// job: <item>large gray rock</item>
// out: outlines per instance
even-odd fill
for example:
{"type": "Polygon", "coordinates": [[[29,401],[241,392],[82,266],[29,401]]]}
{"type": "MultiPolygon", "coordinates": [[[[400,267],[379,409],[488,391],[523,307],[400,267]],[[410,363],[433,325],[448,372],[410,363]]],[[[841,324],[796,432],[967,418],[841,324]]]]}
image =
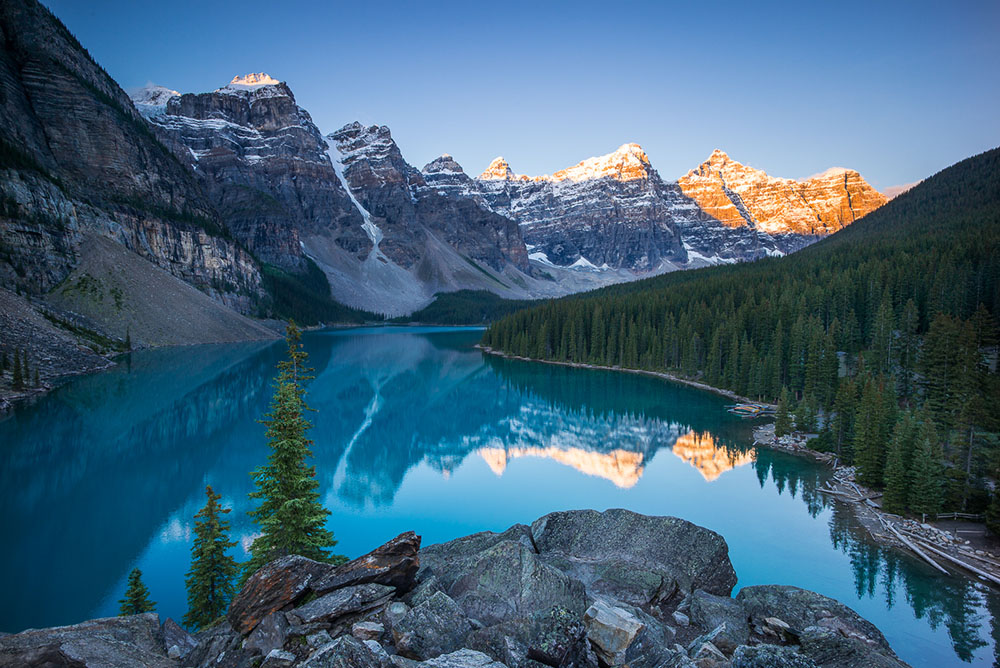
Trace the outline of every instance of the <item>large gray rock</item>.
{"type": "Polygon", "coordinates": [[[30,630],[0,638],[0,665],[4,668],[23,668],[27,666],[65,666],[75,668],[171,668],[177,665],[166,655],[158,617],[154,612],[140,615],[97,619],[74,625],[37,630],[30,630]]]}
{"type": "Polygon", "coordinates": [[[281,612],[274,612],[265,617],[247,638],[244,647],[253,651],[257,651],[266,657],[272,650],[283,648],[289,632],[289,626],[285,614],[281,612]]]}
{"type": "Polygon", "coordinates": [[[587,611],[584,617],[588,638],[603,663],[610,666],[626,665],[632,668],[655,668],[661,666],[675,654],[668,646],[673,639],[674,631],[640,609],[623,603],[597,599],[587,611]]]}
{"type": "Polygon", "coordinates": [[[438,592],[422,603],[409,611],[399,620],[392,624],[392,632],[396,648],[399,654],[409,658],[420,660],[432,658],[461,648],[466,637],[472,628],[471,624],[457,603],[443,593],[438,592]]]}
{"type": "Polygon", "coordinates": [[[762,585],[743,588],[736,598],[743,606],[756,632],[764,636],[765,640],[774,641],[774,636],[780,634],[780,639],[797,640],[800,644],[800,651],[825,668],[869,667],[876,668],[898,668],[905,665],[896,656],[881,632],[872,624],[842,603],[817,593],[791,586],[775,585],[762,585]],[[785,630],[782,623],[789,627],[785,630]]]}
{"type": "Polygon", "coordinates": [[[376,655],[365,644],[350,636],[341,636],[330,643],[318,649],[300,664],[301,668],[381,668],[381,663],[376,655]]]}
{"type": "Polygon", "coordinates": [[[732,668],[818,668],[815,662],[810,658],[799,653],[795,647],[787,647],[764,644],[766,645],[742,646],[737,648],[732,657],[732,668]]]}
{"type": "Polygon", "coordinates": [[[696,590],[689,598],[689,615],[692,622],[700,628],[707,630],[720,629],[713,639],[713,643],[726,654],[731,654],[738,646],[746,644],[749,638],[750,632],[746,613],[740,603],[731,598],[713,595],[701,590],[696,590]]]}
{"type": "Polygon", "coordinates": [[[243,637],[231,627],[227,620],[213,626],[200,631],[194,636],[198,643],[196,647],[184,660],[184,665],[200,668],[216,667],[219,663],[220,657],[225,657],[228,663],[233,659],[245,658],[248,662],[254,656],[258,656],[255,650],[243,648],[243,637]]]}
{"type": "Polygon", "coordinates": [[[728,556],[728,547],[723,536],[678,518],[645,516],[623,509],[602,511],[584,510],[552,513],[535,521],[531,528],[533,540],[542,560],[582,581],[591,595],[605,595],[613,599],[640,606],[669,599],[678,594],[687,594],[699,588],[711,593],[728,596],[736,582],[736,576],[728,556]]]}
{"type": "Polygon", "coordinates": [[[520,543],[529,549],[533,550],[530,528],[521,524],[517,524],[500,533],[486,531],[455,539],[449,542],[430,545],[421,549],[419,554],[420,568],[417,577],[421,584],[432,576],[436,577],[438,587],[445,591],[480,558],[480,554],[501,542],[512,541],[520,543]]]}
{"type": "Polygon", "coordinates": [[[586,628],[579,615],[561,606],[556,606],[548,610],[536,613],[530,616],[511,619],[495,625],[474,631],[466,639],[466,647],[484,652],[512,668],[539,668],[544,665],[566,668],[597,668],[598,662],[586,635],[586,628]]]}
{"type": "Polygon", "coordinates": [[[767,618],[777,618],[790,626],[793,633],[801,633],[806,627],[817,626],[829,628],[846,637],[856,638],[878,652],[891,654],[892,650],[881,632],[873,625],[848,607],[835,600],[817,593],[792,586],[778,585],[760,585],[743,588],[735,599],[742,605],[751,623],[758,629],[764,629],[769,625],[767,618]]]}
{"type": "Polygon", "coordinates": [[[450,588],[448,592],[468,616],[487,625],[549,609],[555,605],[563,606],[579,616],[586,607],[585,592],[582,584],[541,561],[536,554],[520,542],[503,541],[480,553],[478,558],[450,588]]]}
{"type": "Polygon", "coordinates": [[[265,656],[260,668],[287,668],[293,665],[297,659],[294,653],[278,649],[271,649],[265,656]]]}
{"type": "Polygon", "coordinates": [[[171,618],[167,618],[162,627],[162,632],[164,640],[164,645],[169,655],[174,654],[171,658],[182,658],[188,655],[197,645],[197,641],[186,630],[181,627],[171,618]]]}
{"type": "Polygon", "coordinates": [[[612,666],[624,664],[625,652],[644,628],[644,624],[635,616],[623,609],[608,604],[602,601],[597,601],[586,612],[584,619],[587,629],[587,635],[595,650],[605,663],[612,666]]]}
{"type": "Polygon", "coordinates": [[[370,583],[337,589],[291,611],[296,617],[306,624],[319,623],[331,623],[347,615],[357,615],[377,609],[389,601],[395,590],[388,586],[370,583]]]}
{"type": "Polygon", "coordinates": [[[869,644],[857,638],[844,636],[843,632],[820,626],[806,627],[800,637],[800,651],[824,668],[906,668],[906,664],[899,660],[890,650],[882,651],[875,649],[869,644]]]}
{"type": "Polygon", "coordinates": [[[422,662],[417,665],[427,668],[508,668],[503,664],[495,661],[490,657],[480,652],[468,649],[463,649],[422,662]]]}

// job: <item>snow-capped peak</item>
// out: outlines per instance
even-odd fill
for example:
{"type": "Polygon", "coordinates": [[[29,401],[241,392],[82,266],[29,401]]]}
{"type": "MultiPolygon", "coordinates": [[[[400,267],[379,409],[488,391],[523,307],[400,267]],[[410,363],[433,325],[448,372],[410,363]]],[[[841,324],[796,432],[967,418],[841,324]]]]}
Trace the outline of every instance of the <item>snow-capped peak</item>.
{"type": "Polygon", "coordinates": [[[605,155],[589,158],[572,167],[560,170],[551,175],[536,176],[532,177],[514,173],[505,159],[501,157],[495,158],[488,168],[479,176],[480,180],[554,181],[567,181],[576,182],[604,178],[612,178],[623,181],[648,178],[651,167],[651,163],[639,144],[627,142],[613,152],[605,155]]]}
{"type": "Polygon", "coordinates": [[[609,154],[590,158],[579,163],[575,166],[555,172],[551,178],[558,181],[569,180],[574,182],[608,177],[624,181],[648,178],[651,167],[650,161],[639,144],[633,143],[622,144],[616,151],[609,154]]]}
{"type": "Polygon", "coordinates": [[[288,87],[282,82],[265,73],[250,73],[245,75],[234,77],[229,84],[218,89],[214,92],[230,95],[249,96],[254,99],[277,97],[291,95],[288,87]]]}
{"type": "Polygon", "coordinates": [[[505,180],[514,178],[515,176],[508,162],[501,156],[494,159],[483,173],[478,178],[482,180],[505,180]]]}
{"type": "Polygon", "coordinates": [[[234,77],[228,85],[231,86],[238,86],[252,88],[269,85],[276,85],[282,82],[265,73],[249,73],[245,75],[234,77]]]}
{"type": "Polygon", "coordinates": [[[165,105],[171,97],[180,96],[179,92],[151,82],[142,87],[130,90],[129,95],[135,105],[151,105],[156,106],[165,105]]]}
{"type": "Polygon", "coordinates": [[[462,167],[454,159],[451,155],[446,153],[426,165],[422,170],[425,174],[448,173],[452,173],[459,174],[464,173],[462,167]]]}

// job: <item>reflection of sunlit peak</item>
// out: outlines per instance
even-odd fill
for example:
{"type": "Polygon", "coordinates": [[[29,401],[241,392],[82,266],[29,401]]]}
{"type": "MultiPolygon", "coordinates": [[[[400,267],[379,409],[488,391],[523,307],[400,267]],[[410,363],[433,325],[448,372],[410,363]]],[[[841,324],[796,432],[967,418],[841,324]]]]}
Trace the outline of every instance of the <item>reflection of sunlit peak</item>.
{"type": "Polygon", "coordinates": [[[643,453],[617,449],[609,453],[600,453],[572,447],[566,449],[551,447],[516,447],[507,449],[488,447],[477,451],[493,472],[499,476],[503,474],[509,460],[521,457],[537,457],[548,458],[573,468],[585,474],[606,479],[622,488],[629,488],[635,485],[643,473],[643,453]]]}
{"type": "Polygon", "coordinates": [[[451,475],[451,471],[448,469],[443,469],[442,472],[442,476],[444,480],[448,480],[449,479],[451,475]]]}
{"type": "Polygon", "coordinates": [[[495,448],[488,447],[479,449],[478,453],[482,457],[489,467],[497,476],[501,476],[505,471],[507,464],[507,454],[505,450],[501,448],[495,448]]]}
{"type": "Polygon", "coordinates": [[[741,453],[728,451],[716,445],[713,436],[709,433],[698,433],[692,431],[687,434],[680,436],[673,446],[673,453],[682,460],[697,469],[708,482],[714,481],[722,474],[732,469],[752,462],[754,458],[754,451],[750,450],[741,453]]]}

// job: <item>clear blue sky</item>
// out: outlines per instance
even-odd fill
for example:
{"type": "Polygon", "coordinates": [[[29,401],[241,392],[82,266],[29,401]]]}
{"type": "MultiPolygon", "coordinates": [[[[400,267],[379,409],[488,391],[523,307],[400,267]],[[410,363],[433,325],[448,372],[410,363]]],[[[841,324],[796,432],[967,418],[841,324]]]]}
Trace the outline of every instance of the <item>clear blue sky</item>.
{"type": "Polygon", "coordinates": [[[324,134],[354,120],[389,125],[407,160],[419,168],[441,153],[451,153],[471,175],[480,173],[494,156],[504,155],[517,173],[546,174],[631,141],[640,142],[663,177],[674,179],[700,163],[716,148],[776,176],[805,177],[835,165],[856,168],[878,188],[919,180],[958,160],[1000,144],[1000,3],[995,0],[940,2],[681,2],[487,2],[349,2],[173,0],[167,3],[124,0],[44,0],[111,75],[126,89],[151,81],[185,92],[212,91],[238,74],[261,70],[287,82],[324,134]]]}

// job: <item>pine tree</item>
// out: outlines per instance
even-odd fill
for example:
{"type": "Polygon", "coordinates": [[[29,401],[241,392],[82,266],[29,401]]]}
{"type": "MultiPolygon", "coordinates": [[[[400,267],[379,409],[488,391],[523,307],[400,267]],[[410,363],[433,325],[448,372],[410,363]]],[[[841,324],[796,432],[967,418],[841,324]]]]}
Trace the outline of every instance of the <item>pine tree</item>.
{"type": "Polygon", "coordinates": [[[909,501],[911,460],[916,439],[919,434],[919,427],[910,412],[906,412],[897,423],[895,429],[887,458],[885,474],[885,489],[882,502],[884,509],[888,512],[900,514],[906,510],[909,501]]]}
{"type": "Polygon", "coordinates": [[[853,462],[853,453],[854,427],[857,398],[857,387],[855,381],[845,378],[838,386],[834,403],[835,416],[833,420],[832,427],[835,450],[839,458],[849,465],[853,462]]]}
{"type": "Polygon", "coordinates": [[[128,577],[127,589],[124,598],[119,600],[120,606],[120,616],[125,616],[155,611],[155,602],[149,600],[149,591],[141,580],[141,571],[137,568],[133,568],[128,577]]]}
{"type": "Polygon", "coordinates": [[[919,323],[919,315],[914,299],[909,299],[905,304],[900,325],[900,341],[898,351],[900,374],[900,391],[903,399],[909,399],[913,393],[914,379],[919,341],[917,334],[919,323]]]}
{"type": "Polygon", "coordinates": [[[16,349],[14,355],[13,366],[12,387],[15,389],[21,389],[23,386],[22,368],[20,358],[20,349],[16,349]]]}
{"type": "Polygon", "coordinates": [[[817,428],[817,418],[812,396],[807,394],[798,405],[795,415],[795,428],[799,431],[809,433],[815,432],[817,428]]]}
{"type": "Polygon", "coordinates": [[[779,437],[792,433],[792,419],[789,410],[789,395],[787,387],[782,387],[781,394],[777,406],[775,417],[775,435],[779,437]]]}
{"type": "Polygon", "coordinates": [[[855,462],[858,467],[859,482],[868,486],[879,487],[883,484],[884,460],[885,460],[884,417],[883,403],[881,395],[883,389],[874,379],[869,378],[865,383],[856,417],[855,438],[855,462]]]}
{"type": "Polygon", "coordinates": [[[34,370],[33,381],[33,386],[37,388],[40,387],[40,380],[39,373],[37,365],[34,370]]]}
{"type": "Polygon", "coordinates": [[[126,351],[131,351],[132,347],[130,335],[130,329],[131,328],[127,327],[126,335],[124,343],[124,347],[126,351]]]}
{"type": "Polygon", "coordinates": [[[271,450],[267,464],[256,469],[252,474],[257,488],[249,497],[260,501],[259,507],[249,513],[263,533],[251,544],[251,557],[244,572],[244,578],[273,559],[294,553],[319,561],[340,560],[327,552],[336,544],[333,534],[325,528],[327,516],[331,513],[320,504],[315,468],[305,463],[311,455],[310,447],[313,442],[305,436],[311,425],[305,416],[304,381],[311,378],[305,365],[307,355],[300,344],[300,332],[293,321],[287,327],[288,358],[278,364],[279,371],[269,412],[261,422],[267,426],[268,443],[271,450]]]}
{"type": "Polygon", "coordinates": [[[206,504],[195,516],[195,539],[192,548],[192,564],[185,581],[188,597],[188,609],[183,621],[189,627],[195,629],[204,628],[223,615],[234,592],[234,579],[239,570],[235,559],[226,552],[237,543],[229,540],[229,523],[221,517],[230,512],[230,508],[222,508],[219,502],[221,495],[214,492],[211,486],[206,486],[206,504]]]}
{"type": "Polygon", "coordinates": [[[940,445],[934,424],[930,419],[924,419],[919,432],[915,445],[911,470],[911,478],[912,482],[909,495],[909,505],[912,512],[918,514],[934,514],[940,511],[942,500],[942,470],[940,445]]]}

